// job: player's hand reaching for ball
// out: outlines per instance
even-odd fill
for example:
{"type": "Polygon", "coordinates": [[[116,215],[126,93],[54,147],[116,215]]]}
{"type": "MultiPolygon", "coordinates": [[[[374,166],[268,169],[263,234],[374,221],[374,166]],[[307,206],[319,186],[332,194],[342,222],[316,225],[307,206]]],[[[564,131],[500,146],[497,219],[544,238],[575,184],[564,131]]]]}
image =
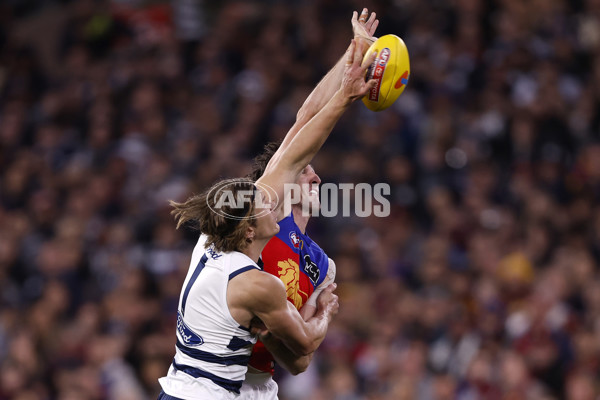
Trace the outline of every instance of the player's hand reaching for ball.
{"type": "Polygon", "coordinates": [[[363,56],[368,48],[368,44],[364,41],[356,41],[354,38],[346,54],[346,64],[340,90],[344,97],[352,102],[363,97],[378,83],[372,79],[365,83],[365,76],[367,68],[372,64],[376,56],[376,52],[372,52],[363,62],[363,56]]]}
{"type": "Polygon", "coordinates": [[[337,288],[337,284],[333,283],[325,288],[317,298],[317,313],[323,312],[328,316],[329,320],[338,312],[339,308],[338,296],[332,292],[337,288]]]}
{"type": "Polygon", "coordinates": [[[368,8],[363,8],[363,9],[359,17],[358,11],[354,11],[351,21],[354,37],[357,41],[365,40],[369,45],[373,43],[376,39],[374,35],[380,21],[376,17],[376,13],[372,12],[369,16],[368,8]]]}

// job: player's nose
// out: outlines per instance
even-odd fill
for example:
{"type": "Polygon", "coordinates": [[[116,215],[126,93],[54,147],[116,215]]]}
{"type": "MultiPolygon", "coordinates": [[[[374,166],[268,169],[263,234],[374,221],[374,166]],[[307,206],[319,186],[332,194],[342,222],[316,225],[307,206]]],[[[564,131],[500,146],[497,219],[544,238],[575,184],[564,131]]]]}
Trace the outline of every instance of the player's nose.
{"type": "Polygon", "coordinates": [[[317,184],[317,185],[321,183],[321,178],[315,173],[312,179],[311,178],[311,183],[313,184],[317,184]]]}

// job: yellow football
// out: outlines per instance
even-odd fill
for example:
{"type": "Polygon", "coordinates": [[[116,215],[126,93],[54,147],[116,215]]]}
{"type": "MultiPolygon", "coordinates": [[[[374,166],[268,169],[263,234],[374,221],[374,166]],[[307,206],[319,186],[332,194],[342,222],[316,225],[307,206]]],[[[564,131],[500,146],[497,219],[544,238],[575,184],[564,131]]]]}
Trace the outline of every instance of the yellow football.
{"type": "Polygon", "coordinates": [[[407,48],[402,39],[395,35],[389,34],[379,38],[373,43],[365,54],[365,60],[373,51],[377,51],[377,55],[374,61],[367,71],[366,80],[375,79],[377,83],[362,100],[365,105],[372,111],[381,111],[391,106],[404,91],[408,82],[410,75],[409,57],[407,48]]]}

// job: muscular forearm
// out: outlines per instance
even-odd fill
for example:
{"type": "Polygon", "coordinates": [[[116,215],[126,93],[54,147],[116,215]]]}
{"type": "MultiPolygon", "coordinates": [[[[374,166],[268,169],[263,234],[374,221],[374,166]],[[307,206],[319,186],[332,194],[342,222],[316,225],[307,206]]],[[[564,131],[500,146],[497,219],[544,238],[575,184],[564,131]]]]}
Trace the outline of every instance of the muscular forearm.
{"type": "MultiPolygon", "coordinates": [[[[295,375],[305,371],[312,360],[314,352],[304,356],[295,355],[280,339],[269,333],[266,335],[261,337],[261,340],[274,357],[278,364],[285,368],[286,370],[295,375]]],[[[305,304],[299,311],[304,321],[307,321],[315,315],[316,311],[316,307],[308,304],[305,304]]]]}
{"type": "Polygon", "coordinates": [[[312,159],[321,147],[339,119],[352,102],[351,100],[343,95],[341,90],[338,89],[320,111],[304,125],[288,146],[282,153],[282,158],[285,158],[290,170],[300,170],[306,166],[312,159]]]}
{"type": "MultiPolygon", "coordinates": [[[[277,329],[268,329],[272,334],[281,340],[283,345],[288,348],[291,353],[291,357],[299,357],[308,356],[316,350],[325,338],[329,323],[332,317],[332,310],[328,308],[324,309],[319,309],[316,314],[297,327],[300,329],[293,337],[277,329]]],[[[293,309],[293,305],[289,303],[288,307],[293,309]]]]}
{"type": "Polygon", "coordinates": [[[323,78],[313,90],[304,102],[302,106],[298,111],[296,121],[282,142],[281,147],[284,148],[288,146],[299,131],[308,121],[320,111],[339,88],[341,83],[344,71],[344,60],[347,55],[345,52],[335,65],[323,78]]]}
{"type": "Polygon", "coordinates": [[[346,52],[335,65],[325,76],[319,83],[307,98],[300,109],[297,114],[297,121],[306,123],[308,121],[322,109],[329,100],[340,87],[343,75],[346,52]]]}
{"type": "Polygon", "coordinates": [[[315,351],[320,345],[324,339],[326,335],[329,324],[332,318],[331,314],[328,310],[320,309],[311,317],[306,321],[307,327],[307,334],[312,335],[312,340],[311,349],[312,350],[302,355],[307,355],[315,351]]]}
{"type": "Polygon", "coordinates": [[[269,334],[260,339],[273,356],[278,364],[294,375],[304,372],[308,367],[315,352],[302,356],[297,356],[287,348],[283,342],[271,334],[269,334]]]}

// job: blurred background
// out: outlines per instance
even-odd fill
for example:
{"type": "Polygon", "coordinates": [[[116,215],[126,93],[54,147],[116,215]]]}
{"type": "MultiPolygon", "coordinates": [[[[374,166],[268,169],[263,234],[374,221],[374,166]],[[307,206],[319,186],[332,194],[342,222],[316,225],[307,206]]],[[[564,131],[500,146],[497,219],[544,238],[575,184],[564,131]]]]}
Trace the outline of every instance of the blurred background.
{"type": "Polygon", "coordinates": [[[336,260],[341,308],[309,370],[294,378],[278,370],[281,400],[599,399],[600,362],[600,0],[433,0],[293,1],[3,0],[0,4],[0,400],[154,400],[160,389],[156,379],[165,374],[174,354],[176,305],[197,232],[176,229],[166,201],[197,193],[221,177],[237,177],[249,172],[250,160],[268,140],[283,138],[310,90],[343,53],[351,38],[351,12],[366,6],[382,21],[376,35],[393,33],[403,37],[410,51],[412,74],[406,91],[392,108],[380,113],[370,112],[359,102],[343,117],[313,164],[325,183],[390,183],[392,214],[389,218],[314,218],[307,231],[336,260]]]}

